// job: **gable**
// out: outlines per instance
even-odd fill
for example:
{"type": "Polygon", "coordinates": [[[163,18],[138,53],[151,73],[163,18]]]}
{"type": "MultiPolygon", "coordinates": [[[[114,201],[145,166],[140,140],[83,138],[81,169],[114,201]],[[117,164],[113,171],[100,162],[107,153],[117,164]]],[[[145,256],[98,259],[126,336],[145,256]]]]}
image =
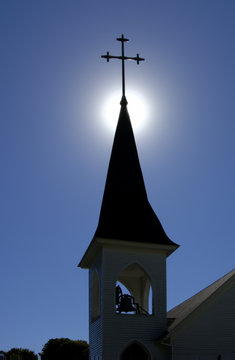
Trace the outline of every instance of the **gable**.
{"type": "Polygon", "coordinates": [[[229,287],[232,283],[234,287],[235,279],[235,268],[233,270],[207,287],[188,299],[172,309],[167,313],[168,323],[168,331],[170,332],[180,325],[182,322],[187,321],[189,317],[205,303],[212,300],[217,297],[228,287],[229,287]]]}
{"type": "MultiPolygon", "coordinates": [[[[218,284],[216,284],[217,289],[213,292],[179,323],[174,328],[174,321],[170,326],[172,329],[170,333],[171,341],[175,354],[195,354],[199,355],[206,354],[214,354],[214,358],[220,354],[225,358],[231,359],[235,351],[235,277],[233,273],[223,284],[217,287],[218,284]]],[[[184,305],[188,305],[186,301],[184,305]]],[[[192,306],[192,302],[188,304],[192,306]]]]}

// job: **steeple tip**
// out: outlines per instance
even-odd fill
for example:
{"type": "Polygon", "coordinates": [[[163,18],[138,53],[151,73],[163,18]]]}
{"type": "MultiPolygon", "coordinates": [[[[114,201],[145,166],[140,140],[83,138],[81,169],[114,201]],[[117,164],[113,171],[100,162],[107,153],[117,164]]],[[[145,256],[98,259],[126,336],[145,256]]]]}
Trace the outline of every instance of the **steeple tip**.
{"type": "Polygon", "coordinates": [[[126,106],[128,103],[125,95],[123,95],[121,100],[120,103],[121,106],[126,106]]]}

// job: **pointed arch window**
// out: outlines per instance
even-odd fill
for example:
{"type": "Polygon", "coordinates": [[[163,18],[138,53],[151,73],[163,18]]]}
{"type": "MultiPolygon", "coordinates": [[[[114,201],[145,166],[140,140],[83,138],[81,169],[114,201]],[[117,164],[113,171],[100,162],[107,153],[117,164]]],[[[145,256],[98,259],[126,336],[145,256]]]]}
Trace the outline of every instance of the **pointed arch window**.
{"type": "Polygon", "coordinates": [[[93,321],[97,319],[100,315],[100,290],[99,279],[97,271],[95,269],[92,283],[91,298],[91,321],[93,321]]]}
{"type": "Polygon", "coordinates": [[[125,268],[120,274],[117,280],[116,285],[116,313],[121,314],[139,314],[152,315],[152,292],[150,279],[146,272],[139,264],[133,263],[125,268]]]}
{"type": "Polygon", "coordinates": [[[150,355],[146,349],[143,346],[136,342],[135,342],[131,344],[122,352],[120,360],[149,360],[151,359],[150,355]]]}

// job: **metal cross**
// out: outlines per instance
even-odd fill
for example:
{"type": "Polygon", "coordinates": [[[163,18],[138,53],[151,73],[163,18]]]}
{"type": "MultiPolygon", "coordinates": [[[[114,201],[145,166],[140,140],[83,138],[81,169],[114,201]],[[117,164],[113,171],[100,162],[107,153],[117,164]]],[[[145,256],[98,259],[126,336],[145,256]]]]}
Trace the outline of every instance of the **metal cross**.
{"type": "Polygon", "coordinates": [[[120,56],[111,56],[108,51],[106,55],[102,55],[101,57],[107,59],[107,61],[108,63],[110,59],[114,59],[113,58],[122,60],[122,95],[124,99],[125,97],[125,60],[133,60],[137,62],[138,65],[140,62],[145,60],[144,58],[140,58],[138,52],[136,57],[126,57],[124,54],[124,42],[130,41],[123,36],[123,33],[121,37],[116,39],[116,40],[121,42],[122,44],[122,55],[120,56]]]}

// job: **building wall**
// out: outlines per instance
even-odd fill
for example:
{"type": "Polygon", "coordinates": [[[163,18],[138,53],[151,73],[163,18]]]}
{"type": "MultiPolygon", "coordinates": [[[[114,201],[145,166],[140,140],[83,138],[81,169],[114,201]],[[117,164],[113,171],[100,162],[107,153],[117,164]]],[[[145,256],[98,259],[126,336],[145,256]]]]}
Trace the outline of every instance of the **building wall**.
{"type": "Polygon", "coordinates": [[[101,292],[102,284],[102,258],[101,254],[97,257],[93,267],[89,270],[89,333],[90,359],[95,360],[102,360],[103,343],[102,322],[102,296],[101,292]],[[92,287],[94,274],[95,270],[97,273],[99,278],[100,288],[99,294],[100,298],[100,317],[93,321],[92,318],[92,303],[91,299],[92,295],[92,287]]]}
{"type": "Polygon", "coordinates": [[[155,345],[156,339],[166,331],[166,265],[165,254],[149,250],[130,248],[117,248],[107,247],[103,249],[102,268],[102,301],[103,343],[103,360],[119,360],[122,352],[131,342],[137,341],[143,345],[151,355],[151,360],[158,359],[168,359],[167,355],[170,350],[155,345]],[[142,267],[149,276],[151,282],[153,297],[153,315],[148,315],[138,314],[134,315],[126,314],[117,314],[115,310],[115,286],[120,272],[132,263],[136,263],[142,267]]]}
{"type": "Polygon", "coordinates": [[[173,353],[173,360],[216,360],[220,354],[221,356],[221,360],[230,360],[235,359],[235,280],[232,280],[229,284],[225,284],[224,288],[221,288],[217,293],[213,295],[192,314],[189,320],[185,321],[178,329],[172,337],[173,353]]]}

